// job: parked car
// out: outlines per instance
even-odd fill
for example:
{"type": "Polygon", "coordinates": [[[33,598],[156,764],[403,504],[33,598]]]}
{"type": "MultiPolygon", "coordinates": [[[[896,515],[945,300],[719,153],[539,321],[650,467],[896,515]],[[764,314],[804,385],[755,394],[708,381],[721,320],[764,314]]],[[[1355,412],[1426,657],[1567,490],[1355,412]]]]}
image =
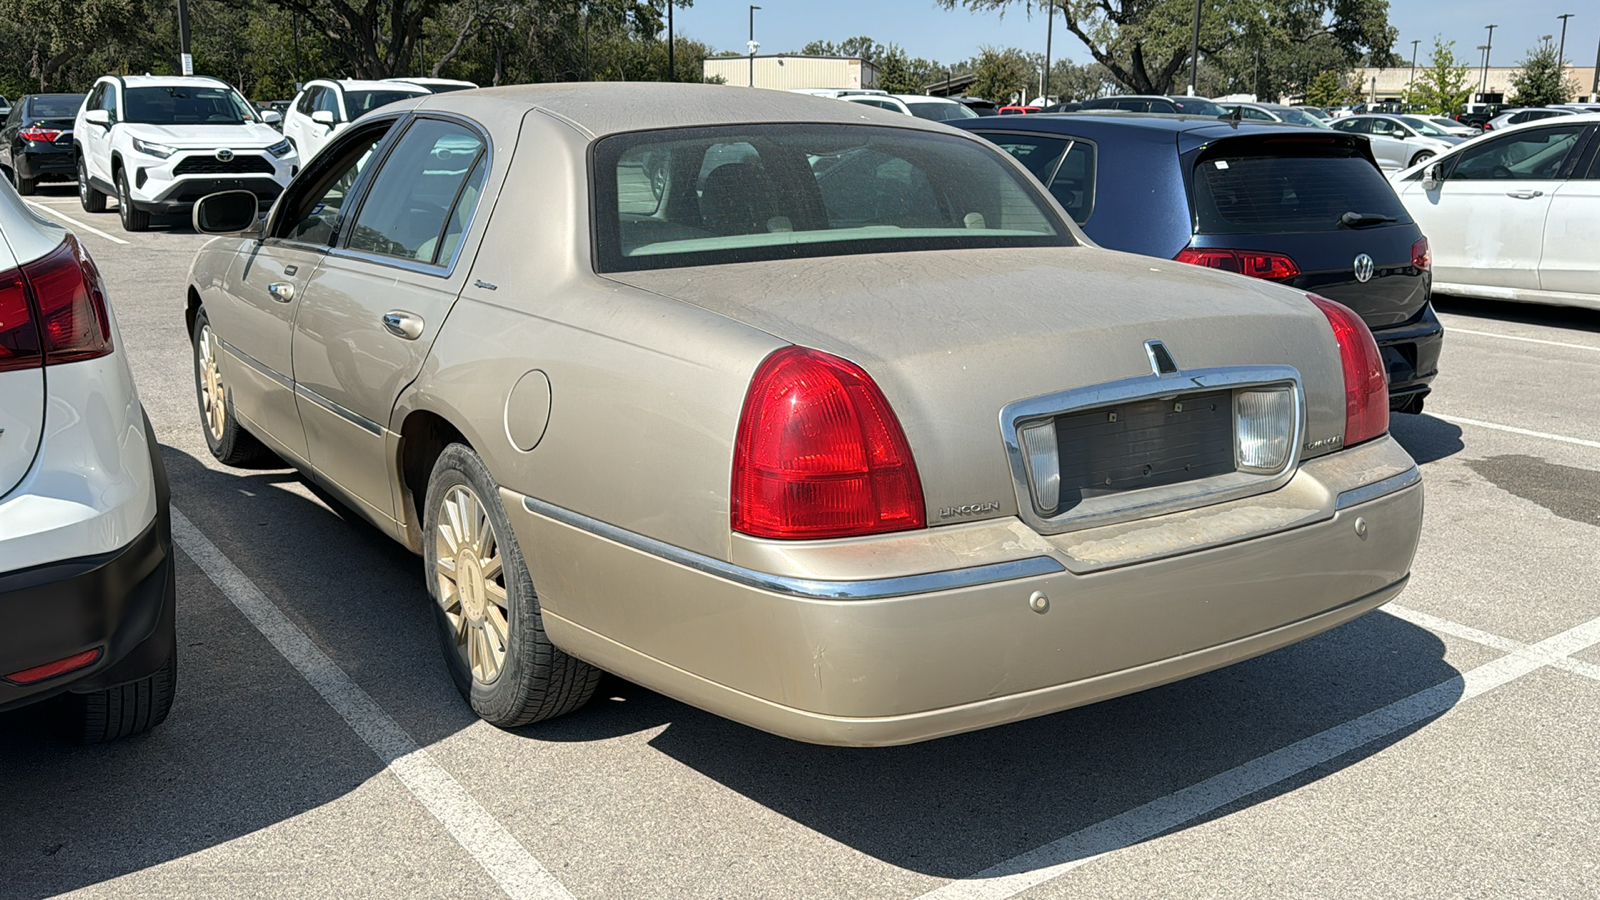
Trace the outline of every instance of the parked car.
{"type": "Polygon", "coordinates": [[[1313,292],[1334,299],[1359,313],[1376,338],[1388,374],[1391,408],[1401,412],[1419,412],[1437,374],[1443,331],[1431,305],[1429,241],[1396,198],[1374,161],[1366,139],[1332,130],[1270,124],[1229,124],[1150,117],[1081,114],[1016,121],[964,122],[957,126],[989,138],[1028,167],[1094,242],[1104,247],[1231,271],[1313,292]]]}
{"type": "Polygon", "coordinates": [[[1238,109],[1242,120],[1265,121],[1319,128],[1327,128],[1331,126],[1326,121],[1313,115],[1302,108],[1276,104],[1236,102],[1218,102],[1227,113],[1238,109]]]}
{"type": "Polygon", "coordinates": [[[272,100],[270,101],[256,101],[257,108],[264,114],[268,112],[276,114],[278,118],[272,125],[281,133],[283,126],[283,120],[292,106],[292,100],[272,100]]]}
{"type": "Polygon", "coordinates": [[[225,189],[248,189],[263,206],[272,203],[301,161],[288,141],[271,126],[278,120],[274,112],[259,113],[234,88],[212,77],[145,76],[106,76],[97,80],[77,114],[72,132],[80,203],[86,212],[105,212],[107,195],[116,196],[122,227],[128,231],[145,231],[155,214],[188,214],[197,198],[225,189]]]}
{"type": "Polygon", "coordinates": [[[1083,101],[1064,101],[1046,106],[1039,111],[1049,113],[1066,113],[1079,111],[1082,107],[1083,101]]]}
{"type": "Polygon", "coordinates": [[[370,111],[394,102],[428,96],[429,90],[418,85],[394,81],[320,80],[305,83],[284,119],[283,133],[305,161],[313,158],[328,141],[345,129],[356,119],[370,111]]]}
{"type": "Polygon", "coordinates": [[[1399,198],[1430,239],[1434,254],[1436,289],[1442,293],[1472,297],[1600,308],[1600,185],[1600,113],[1543,119],[1494,131],[1393,178],[1399,198]]]}
{"type": "Polygon", "coordinates": [[[1080,110],[1086,111],[1107,110],[1119,110],[1127,112],[1180,114],[1217,118],[1227,115],[1227,111],[1213,101],[1198,97],[1150,95],[1122,95],[1092,99],[1084,102],[1080,110]]]}
{"type": "Polygon", "coordinates": [[[997,110],[998,115],[1004,116],[1009,115],[1022,115],[1042,112],[1042,107],[1019,105],[1000,106],[997,110]]]}
{"type": "Polygon", "coordinates": [[[1482,128],[1462,123],[1442,115],[1431,115],[1417,114],[1416,117],[1438,128],[1451,135],[1464,138],[1475,137],[1482,134],[1482,128]]]}
{"type": "Polygon", "coordinates": [[[1339,131],[1383,137],[1403,142],[1405,158],[1399,168],[1409,167],[1437,155],[1464,140],[1411,117],[1380,114],[1358,114],[1342,118],[1332,123],[1332,128],[1339,131]]]}
{"type": "Polygon", "coordinates": [[[1290,107],[1327,123],[1331,121],[1334,116],[1327,110],[1320,107],[1300,105],[1290,107]]]}
{"type": "Polygon", "coordinates": [[[388,80],[415,85],[425,89],[432,93],[445,93],[464,90],[475,89],[480,86],[474,82],[465,80],[424,77],[398,77],[388,80]]]}
{"type": "Polygon", "coordinates": [[[20,98],[0,128],[0,169],[6,173],[19,195],[33,195],[38,182],[48,180],[72,180],[75,175],[75,162],[72,151],[74,119],[85,94],[29,94],[20,98]]]}
{"type": "Polygon", "coordinates": [[[1575,110],[1563,108],[1520,108],[1506,110],[1486,122],[1483,130],[1490,131],[1503,129],[1512,125],[1517,125],[1537,120],[1577,114],[1575,110]]]}
{"type": "Polygon", "coordinates": [[[977,118],[978,114],[965,105],[946,98],[921,95],[851,94],[839,98],[846,101],[874,107],[933,121],[944,121],[968,118],[977,118]]]}
{"type": "Polygon", "coordinates": [[[1349,309],[1299,289],[1095,249],[1020,165],[985,141],[918,118],[781,92],[682,84],[594,83],[441,95],[369,116],[333,139],[261,224],[246,196],[207,197],[194,216],[204,231],[238,232],[203,247],[190,272],[187,307],[208,442],[220,461],[239,462],[269,447],[422,557],[449,671],[480,717],[503,727],[549,718],[583,705],[605,669],[724,716],[800,740],[855,745],[903,743],[1013,721],[1170,681],[1291,643],[1380,606],[1403,588],[1419,534],[1422,498],[1414,461],[1388,436],[1384,367],[1364,323],[1349,309]]]}
{"type": "Polygon", "coordinates": [[[967,96],[952,96],[947,98],[961,103],[981,116],[992,116],[998,114],[998,104],[982,98],[967,96]]]}
{"type": "Polygon", "coordinates": [[[1491,120],[1510,107],[1506,103],[1469,103],[1464,112],[1456,116],[1456,121],[1460,124],[1481,129],[1491,120]]]}
{"type": "Polygon", "coordinates": [[[789,92],[837,99],[855,95],[864,95],[887,96],[887,91],[876,89],[849,88],[845,89],[817,88],[792,88],[785,90],[789,92]]]}
{"type": "Polygon", "coordinates": [[[86,250],[64,229],[33,214],[9,185],[0,185],[0,712],[43,701],[55,703],[71,737],[88,743],[124,737],[158,725],[170,710],[176,678],[175,581],[166,478],[154,434],[143,412],[100,273],[86,250]]]}
{"type": "Polygon", "coordinates": [[[12,103],[4,95],[0,95],[0,118],[2,118],[9,115],[12,109],[12,103]]]}

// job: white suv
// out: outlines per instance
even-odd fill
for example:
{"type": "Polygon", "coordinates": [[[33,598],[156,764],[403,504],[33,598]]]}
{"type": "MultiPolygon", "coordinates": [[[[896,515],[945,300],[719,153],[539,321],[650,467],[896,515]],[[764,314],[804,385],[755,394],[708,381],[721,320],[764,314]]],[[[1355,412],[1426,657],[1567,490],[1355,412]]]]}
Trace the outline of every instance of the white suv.
{"type": "Polygon", "coordinates": [[[308,161],[336,135],[348,127],[351,122],[374,109],[397,101],[428,96],[429,89],[418,84],[395,81],[371,81],[318,79],[306,83],[289,108],[283,123],[283,135],[292,142],[303,160],[308,161]]]}
{"type": "Polygon", "coordinates": [[[233,87],[210,77],[106,76],[97,80],[76,116],[74,139],[80,201],[87,212],[104,212],[107,195],[116,195],[124,230],[147,230],[151,214],[187,214],[197,199],[217,191],[243,189],[253,192],[264,206],[269,205],[298,170],[300,161],[291,144],[271,126],[280,119],[274,112],[259,113],[233,87]]]}

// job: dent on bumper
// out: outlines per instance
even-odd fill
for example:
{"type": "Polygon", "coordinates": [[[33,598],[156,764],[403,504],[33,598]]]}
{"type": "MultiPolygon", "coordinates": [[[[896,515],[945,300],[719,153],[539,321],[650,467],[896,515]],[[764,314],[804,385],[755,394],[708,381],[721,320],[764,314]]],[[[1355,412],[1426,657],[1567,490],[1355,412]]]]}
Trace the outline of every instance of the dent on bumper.
{"type": "Polygon", "coordinates": [[[1393,598],[1405,585],[1420,530],[1422,491],[1415,468],[1348,470],[1343,484],[1324,484],[1329,514],[1252,538],[1085,571],[1057,542],[1047,554],[1028,551],[1008,562],[1045,560],[1054,570],[1021,574],[990,562],[937,573],[961,581],[928,593],[883,593],[896,577],[879,578],[876,599],[830,599],[787,578],[763,585],[652,552],[614,534],[603,535],[517,494],[503,495],[524,549],[541,595],[548,632],[558,646],[601,667],[732,719],[804,741],[856,745],[905,743],[1027,718],[1162,684],[1271,650],[1343,623],[1393,598]]]}

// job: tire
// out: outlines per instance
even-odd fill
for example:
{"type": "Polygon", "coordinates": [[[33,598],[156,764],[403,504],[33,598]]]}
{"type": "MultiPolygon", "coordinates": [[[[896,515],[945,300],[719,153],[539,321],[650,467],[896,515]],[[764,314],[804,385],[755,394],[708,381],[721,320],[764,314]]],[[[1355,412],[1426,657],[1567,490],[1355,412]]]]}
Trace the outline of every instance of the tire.
{"type": "Polygon", "coordinates": [[[1396,403],[1391,403],[1391,412],[1412,415],[1418,415],[1422,413],[1424,408],[1424,398],[1419,395],[1413,394],[1396,403]]]}
{"type": "Polygon", "coordinates": [[[24,178],[16,168],[11,169],[12,181],[17,193],[22,196],[32,196],[36,194],[37,179],[24,178]]]}
{"type": "Polygon", "coordinates": [[[1410,166],[1415,166],[1432,158],[1436,155],[1433,151],[1424,150],[1419,152],[1411,159],[1410,166]]]}
{"type": "Polygon", "coordinates": [[[222,380],[220,365],[216,358],[218,340],[210,328],[206,312],[203,307],[196,314],[194,330],[191,336],[197,397],[202,423],[202,429],[211,453],[221,463],[232,466],[249,466],[270,458],[272,452],[239,423],[235,415],[231,392],[222,380]]]}
{"type": "Polygon", "coordinates": [[[77,170],[78,192],[80,203],[84,211],[92,213],[102,213],[106,211],[106,195],[98,191],[91,184],[84,159],[80,152],[77,161],[77,170]]]}
{"type": "Polygon", "coordinates": [[[129,232],[143,232],[149,230],[150,216],[148,212],[136,209],[132,203],[125,170],[117,170],[115,177],[115,182],[118,198],[118,211],[123,229],[129,232]]]}
{"type": "Polygon", "coordinates": [[[425,503],[423,543],[425,573],[446,666],[459,691],[480,718],[497,727],[511,728],[564,715],[588,703],[600,680],[601,671],[563,652],[549,641],[542,622],[539,600],[490,473],[480,458],[466,444],[449,444],[432,468],[425,503]],[[496,645],[504,655],[495,660],[496,645]],[[491,565],[480,566],[486,555],[491,565]],[[497,576],[492,561],[499,559],[497,576]]]}
{"type": "Polygon", "coordinates": [[[62,697],[62,715],[67,737],[75,742],[87,744],[116,740],[146,731],[159,725],[168,715],[174,698],[177,672],[177,655],[175,647],[163,666],[151,675],[137,681],[86,694],[67,694],[62,697]]]}

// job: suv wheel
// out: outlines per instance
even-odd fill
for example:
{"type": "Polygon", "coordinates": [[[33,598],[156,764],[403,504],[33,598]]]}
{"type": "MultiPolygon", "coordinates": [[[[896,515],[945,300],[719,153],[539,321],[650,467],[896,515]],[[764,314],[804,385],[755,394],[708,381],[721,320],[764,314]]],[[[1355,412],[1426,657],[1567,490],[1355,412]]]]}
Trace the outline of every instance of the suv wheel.
{"type": "Polygon", "coordinates": [[[142,232],[148,230],[151,216],[148,212],[136,209],[132,203],[125,170],[118,170],[115,177],[115,185],[117,190],[118,210],[123,230],[131,232],[142,232]]]}
{"type": "Polygon", "coordinates": [[[177,673],[177,654],[175,648],[162,667],[143,679],[86,694],[68,693],[62,699],[65,729],[68,737],[78,743],[89,744],[116,740],[144,732],[162,723],[167,716],[173,703],[177,673]]]}
{"type": "Polygon", "coordinates": [[[423,547],[426,576],[446,665],[457,687],[480,718],[497,727],[510,728],[559,716],[583,706],[595,691],[602,671],[565,653],[550,642],[543,627],[539,600],[492,477],[480,457],[464,444],[450,444],[432,468],[425,500],[423,547]]]}
{"type": "Polygon", "coordinates": [[[89,176],[84,158],[80,153],[77,160],[77,178],[80,203],[84,211],[92,213],[103,213],[106,209],[106,195],[98,191],[90,183],[89,176]]]}

